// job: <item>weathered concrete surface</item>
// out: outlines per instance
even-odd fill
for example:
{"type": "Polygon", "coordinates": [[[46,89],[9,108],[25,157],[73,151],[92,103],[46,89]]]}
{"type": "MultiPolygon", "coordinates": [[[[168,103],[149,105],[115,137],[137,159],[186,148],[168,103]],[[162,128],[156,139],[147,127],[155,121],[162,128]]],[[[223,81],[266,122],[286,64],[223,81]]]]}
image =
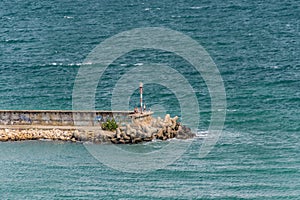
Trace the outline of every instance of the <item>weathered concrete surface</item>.
{"type": "Polygon", "coordinates": [[[134,113],[131,111],[78,111],[56,110],[0,110],[0,125],[43,125],[66,126],[100,126],[102,122],[106,122],[105,121],[110,118],[114,118],[118,123],[127,123],[132,119],[128,116],[134,113]]]}

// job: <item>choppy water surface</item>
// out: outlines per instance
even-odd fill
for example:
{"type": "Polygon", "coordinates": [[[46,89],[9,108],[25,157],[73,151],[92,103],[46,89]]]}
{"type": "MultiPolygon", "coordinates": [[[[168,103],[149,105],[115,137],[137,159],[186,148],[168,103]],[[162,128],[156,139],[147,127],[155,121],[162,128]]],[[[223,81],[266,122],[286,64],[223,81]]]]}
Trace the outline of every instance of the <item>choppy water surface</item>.
{"type": "MultiPolygon", "coordinates": [[[[222,136],[211,153],[203,159],[197,157],[202,140],[197,138],[183,156],[166,168],[144,174],[125,173],[114,170],[98,162],[82,144],[77,144],[41,141],[8,143],[0,143],[0,193],[2,198],[97,198],[116,199],[120,198],[173,199],[298,199],[300,195],[300,157],[299,122],[300,82],[299,48],[300,44],[299,3],[295,1],[275,1],[261,2],[233,1],[229,2],[217,1],[93,1],[11,1],[5,0],[0,2],[0,109],[72,109],[72,91],[78,69],[90,51],[105,39],[123,31],[144,27],[164,27],[179,31],[189,36],[201,44],[208,52],[218,67],[224,81],[227,99],[227,115],[222,136]]],[[[171,53],[151,49],[130,52],[115,61],[104,74],[97,87],[96,109],[109,109],[112,90],[117,81],[126,71],[138,66],[145,66],[149,63],[162,63],[175,69],[187,79],[195,91],[199,104],[201,120],[199,128],[199,133],[205,133],[209,124],[210,114],[210,102],[209,93],[203,80],[187,61],[171,53]]],[[[169,89],[160,85],[150,84],[145,86],[145,98],[149,106],[173,114],[180,114],[179,102],[169,89]]],[[[134,106],[138,100],[138,89],[130,100],[130,106],[134,106]]],[[[142,151],[146,148],[142,145],[135,147],[134,151],[142,151]]],[[[156,148],[156,144],[149,144],[150,148],[156,148]]]]}

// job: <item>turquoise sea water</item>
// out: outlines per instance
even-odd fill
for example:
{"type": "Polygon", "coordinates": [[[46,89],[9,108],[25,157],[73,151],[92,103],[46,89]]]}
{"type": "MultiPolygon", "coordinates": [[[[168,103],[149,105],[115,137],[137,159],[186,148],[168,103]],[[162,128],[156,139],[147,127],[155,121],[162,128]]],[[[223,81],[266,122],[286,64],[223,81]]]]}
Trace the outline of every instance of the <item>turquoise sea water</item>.
{"type": "MultiPolygon", "coordinates": [[[[300,16],[300,6],[298,1],[193,1],[95,1],[11,1],[5,0],[0,3],[0,109],[72,109],[72,95],[75,78],[81,64],[89,53],[101,42],[114,35],[134,28],[153,27],[164,27],[179,31],[191,37],[205,48],[216,64],[224,81],[227,99],[227,113],[224,130],[221,137],[209,155],[204,158],[198,158],[199,147],[203,141],[201,138],[194,142],[182,157],[165,168],[147,173],[126,173],[111,169],[97,161],[82,144],[39,141],[7,143],[0,143],[0,199],[42,199],[47,198],[94,199],[300,199],[300,80],[300,16]]],[[[127,70],[150,63],[163,63],[177,70],[187,79],[193,88],[200,106],[200,119],[199,134],[205,134],[210,120],[210,102],[209,93],[204,82],[187,61],[171,53],[155,50],[138,50],[129,53],[116,60],[107,70],[98,84],[96,96],[96,109],[110,109],[110,101],[113,89],[117,81],[127,70]]],[[[165,112],[180,115],[179,103],[172,91],[160,85],[145,85],[145,98],[150,108],[161,108],[165,112]]],[[[130,99],[130,106],[134,106],[138,100],[137,89],[130,99]]],[[[136,152],[145,149],[142,145],[134,147],[136,152]]]]}

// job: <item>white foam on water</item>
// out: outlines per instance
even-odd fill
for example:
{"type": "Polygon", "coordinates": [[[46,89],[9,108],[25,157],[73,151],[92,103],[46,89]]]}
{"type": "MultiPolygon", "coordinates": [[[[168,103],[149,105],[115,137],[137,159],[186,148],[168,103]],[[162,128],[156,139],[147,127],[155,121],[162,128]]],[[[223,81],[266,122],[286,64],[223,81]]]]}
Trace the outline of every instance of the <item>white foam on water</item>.
{"type": "Polygon", "coordinates": [[[197,6],[192,6],[194,7],[190,7],[190,9],[201,9],[203,7],[197,6]]]}
{"type": "Polygon", "coordinates": [[[52,62],[54,63],[47,64],[45,65],[60,66],[78,66],[85,65],[89,65],[94,64],[92,62],[80,63],[62,63],[52,62]]]}
{"type": "Polygon", "coordinates": [[[238,110],[234,109],[228,109],[225,111],[230,112],[236,112],[238,110]]]}
{"type": "Polygon", "coordinates": [[[181,18],[181,15],[171,15],[171,18],[181,18]]]}
{"type": "Polygon", "coordinates": [[[134,66],[141,66],[145,63],[135,63],[134,66]]]}
{"type": "Polygon", "coordinates": [[[278,66],[271,66],[272,69],[278,69],[280,67],[278,66]]]}
{"type": "Polygon", "coordinates": [[[90,62],[85,62],[81,64],[79,65],[92,65],[94,63],[90,62]]]}
{"type": "Polygon", "coordinates": [[[198,131],[196,134],[196,138],[204,138],[208,136],[208,131],[198,131]]]}

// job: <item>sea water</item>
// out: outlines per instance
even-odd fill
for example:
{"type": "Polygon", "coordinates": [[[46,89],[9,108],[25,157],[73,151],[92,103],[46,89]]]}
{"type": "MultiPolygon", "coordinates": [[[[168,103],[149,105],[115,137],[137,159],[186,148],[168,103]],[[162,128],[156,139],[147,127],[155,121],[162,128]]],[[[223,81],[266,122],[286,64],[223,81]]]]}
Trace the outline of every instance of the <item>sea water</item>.
{"type": "MultiPolygon", "coordinates": [[[[0,109],[59,109],[72,110],[73,94],[76,77],[86,58],[97,45],[116,34],[136,28],[155,27],[167,28],[182,33],[196,41],[206,50],[216,65],[222,77],[226,94],[226,117],[223,132],[211,152],[203,158],[199,157],[199,151],[206,138],[212,114],[210,92],[203,78],[187,60],[171,52],[154,49],[138,49],[121,56],[108,67],[98,82],[95,93],[95,109],[108,110],[112,108],[111,101],[115,87],[124,74],[130,70],[140,67],[146,68],[155,63],[170,67],[180,73],[193,89],[199,106],[200,123],[196,130],[198,135],[182,155],[164,167],[146,172],[128,172],[113,168],[95,158],[84,144],[43,141],[9,142],[0,144],[0,199],[59,199],[63,198],[76,199],[284,199],[300,199],[300,126],[299,122],[300,114],[300,71],[299,58],[300,34],[299,1],[197,1],[193,0],[183,1],[95,1],[11,1],[5,0],[0,2],[0,109]]],[[[167,87],[158,83],[144,85],[144,99],[148,108],[156,112],[156,116],[162,116],[166,113],[182,116],[179,98],[167,87]]],[[[157,150],[162,157],[161,163],[169,156],[160,151],[164,145],[156,141],[152,143],[121,148],[125,151],[141,154],[157,150]]],[[[139,104],[139,91],[138,84],[129,96],[127,108],[132,109],[139,104]]],[[[167,78],[164,82],[173,83],[181,93],[179,80],[167,78]]],[[[149,80],[146,73],[145,78],[139,81],[149,80]]],[[[160,69],[152,67],[152,72],[160,69]]]]}

